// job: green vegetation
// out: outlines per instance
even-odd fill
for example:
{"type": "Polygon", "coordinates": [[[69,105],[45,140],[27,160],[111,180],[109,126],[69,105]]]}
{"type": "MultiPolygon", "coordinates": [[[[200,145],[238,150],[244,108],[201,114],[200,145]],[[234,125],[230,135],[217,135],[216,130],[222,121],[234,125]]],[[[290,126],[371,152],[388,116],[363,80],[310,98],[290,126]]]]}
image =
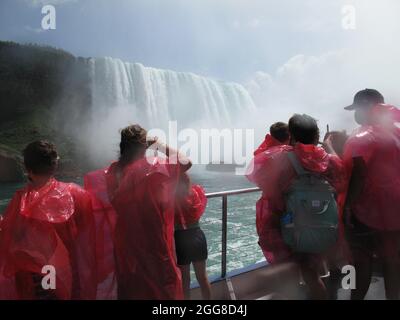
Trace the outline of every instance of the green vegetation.
{"type": "Polygon", "coordinates": [[[82,168],[77,167],[75,148],[72,137],[65,128],[67,123],[78,117],[84,117],[82,110],[87,110],[87,106],[90,102],[90,94],[86,59],[76,57],[65,51],[45,46],[40,46],[31,44],[23,45],[11,42],[0,42],[0,151],[11,156],[19,155],[27,143],[39,139],[47,139],[56,143],[62,160],[60,165],[61,175],[79,175],[82,168]]]}

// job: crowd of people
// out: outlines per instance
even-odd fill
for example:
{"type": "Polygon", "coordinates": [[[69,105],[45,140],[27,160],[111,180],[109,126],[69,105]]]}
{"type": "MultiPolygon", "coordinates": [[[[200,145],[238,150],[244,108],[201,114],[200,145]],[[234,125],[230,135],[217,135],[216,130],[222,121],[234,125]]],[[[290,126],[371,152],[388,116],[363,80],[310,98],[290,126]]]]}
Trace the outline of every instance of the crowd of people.
{"type": "MultiPolygon", "coordinates": [[[[190,299],[191,264],[200,286],[203,299],[212,299],[212,291],[206,272],[207,242],[199,221],[206,208],[207,200],[203,187],[192,183],[188,173],[192,164],[186,156],[155,138],[149,138],[145,129],[138,125],[131,125],[121,130],[120,157],[109,166],[86,174],[83,188],[75,184],[60,182],[54,177],[58,162],[57,148],[48,141],[34,141],[23,150],[24,164],[29,182],[24,188],[16,192],[3,215],[0,228],[0,299],[190,299]],[[46,277],[45,266],[54,266],[55,285],[49,289],[43,285],[46,277]],[[156,151],[152,158],[145,152],[150,149],[156,151]]],[[[261,249],[270,264],[292,261],[297,263],[311,299],[332,298],[320,276],[321,264],[327,264],[332,275],[339,274],[343,265],[350,264],[356,268],[356,285],[351,294],[351,299],[363,299],[368,292],[375,260],[381,261],[387,299],[400,299],[400,132],[395,123],[400,121],[399,109],[385,103],[383,96],[377,90],[365,89],[355,95],[353,104],[344,109],[355,111],[355,120],[360,126],[348,137],[345,132],[328,132],[321,143],[317,121],[309,115],[294,114],[288,121],[273,124],[261,145],[256,149],[246,177],[263,191],[256,205],[256,228],[261,249]]]]}

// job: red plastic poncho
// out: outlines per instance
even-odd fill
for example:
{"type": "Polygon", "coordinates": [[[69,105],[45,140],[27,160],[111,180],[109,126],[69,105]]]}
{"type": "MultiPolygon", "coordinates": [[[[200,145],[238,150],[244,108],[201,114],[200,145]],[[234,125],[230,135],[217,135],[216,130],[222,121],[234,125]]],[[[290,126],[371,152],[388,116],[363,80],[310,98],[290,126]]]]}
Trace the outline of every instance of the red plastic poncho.
{"type": "Polygon", "coordinates": [[[1,256],[2,280],[6,279],[15,295],[5,297],[9,299],[37,299],[42,297],[37,296],[37,286],[34,282],[34,275],[42,277],[42,268],[46,265],[54,266],[56,273],[56,289],[48,292],[53,299],[95,299],[97,282],[96,276],[95,235],[90,196],[76,184],[64,183],[51,179],[47,184],[38,190],[28,186],[16,193],[6,210],[2,226],[0,252],[1,256]]]}
{"type": "Polygon", "coordinates": [[[279,146],[285,144],[281,142],[276,139],[269,134],[267,134],[264,140],[260,145],[254,152],[253,155],[255,156],[265,151],[270,148],[277,146],[279,146]]]}
{"type": "Polygon", "coordinates": [[[339,157],[327,154],[324,149],[313,145],[305,145],[298,143],[294,147],[286,145],[271,148],[260,154],[254,157],[248,169],[247,178],[262,189],[262,196],[258,201],[256,205],[256,214],[258,219],[256,221],[257,232],[259,236],[259,244],[268,262],[273,263],[282,261],[290,257],[292,253],[289,247],[285,244],[281,235],[280,226],[280,214],[285,212],[285,206],[284,195],[287,190],[296,176],[296,172],[288,158],[288,153],[294,151],[303,167],[307,170],[323,175],[338,192],[342,192],[346,185],[346,173],[342,161],[339,157]]]}
{"type": "Polygon", "coordinates": [[[393,125],[375,125],[363,126],[355,130],[345,145],[344,160],[350,175],[352,168],[353,158],[362,157],[366,165],[365,180],[364,186],[362,192],[352,205],[352,211],[359,221],[372,228],[380,230],[400,230],[400,206],[399,202],[400,196],[400,129],[393,125]]]}
{"type": "Polygon", "coordinates": [[[106,176],[109,168],[107,168],[94,171],[89,173],[84,176],[84,187],[92,195],[92,204],[96,228],[96,246],[97,266],[98,282],[97,299],[109,299],[116,298],[115,264],[114,257],[114,251],[113,238],[116,221],[116,213],[110,202],[107,189],[107,183],[106,176]]]}
{"type": "Polygon", "coordinates": [[[179,175],[179,165],[168,164],[165,160],[157,158],[144,158],[134,162],[125,168],[119,183],[116,177],[116,165],[111,166],[107,176],[108,189],[110,194],[111,201],[117,213],[117,221],[115,231],[115,253],[117,270],[118,292],[119,299],[183,299],[181,275],[176,263],[174,244],[174,205],[175,191],[179,175]]]}
{"type": "Polygon", "coordinates": [[[175,225],[182,229],[187,229],[188,226],[195,223],[199,221],[201,217],[205,210],[207,203],[207,199],[205,195],[204,189],[199,185],[193,185],[190,193],[185,199],[181,200],[177,200],[175,203],[175,225]]]}
{"type": "Polygon", "coordinates": [[[400,110],[394,106],[393,105],[385,104],[378,104],[371,108],[371,109],[368,115],[369,116],[369,120],[371,124],[380,125],[378,124],[384,125],[388,124],[389,125],[398,122],[400,122],[400,110]]]}

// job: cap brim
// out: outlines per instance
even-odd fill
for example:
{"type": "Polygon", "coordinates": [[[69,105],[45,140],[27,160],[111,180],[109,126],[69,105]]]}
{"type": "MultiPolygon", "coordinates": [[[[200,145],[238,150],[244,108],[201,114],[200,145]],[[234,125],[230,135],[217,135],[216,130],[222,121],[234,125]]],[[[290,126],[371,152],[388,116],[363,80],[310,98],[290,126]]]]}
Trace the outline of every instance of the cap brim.
{"type": "Polygon", "coordinates": [[[358,106],[354,104],[344,107],[345,110],[351,110],[349,111],[354,110],[358,107],[358,106]]]}

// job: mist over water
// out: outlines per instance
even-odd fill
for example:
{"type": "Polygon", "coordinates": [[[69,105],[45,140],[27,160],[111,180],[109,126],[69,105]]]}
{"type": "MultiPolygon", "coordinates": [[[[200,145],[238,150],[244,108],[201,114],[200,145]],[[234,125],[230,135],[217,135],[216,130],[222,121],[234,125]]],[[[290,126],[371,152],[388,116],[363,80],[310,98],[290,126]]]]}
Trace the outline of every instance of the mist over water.
{"type": "MultiPolygon", "coordinates": [[[[146,67],[138,63],[131,63],[112,58],[88,59],[91,97],[90,116],[81,126],[84,133],[77,136],[83,147],[88,150],[91,161],[97,166],[106,164],[117,156],[120,129],[130,124],[139,123],[147,129],[159,128],[165,131],[168,140],[168,121],[177,121],[178,131],[189,127],[199,134],[202,129],[254,129],[254,148],[262,141],[271,124],[277,121],[287,121],[295,113],[307,113],[318,120],[322,139],[328,123],[331,130],[345,130],[349,133],[357,126],[353,118],[353,113],[343,110],[344,106],[349,105],[357,91],[366,88],[375,88],[382,92],[387,102],[396,105],[400,103],[397,93],[397,74],[399,62],[398,48],[394,47],[390,50],[375,49],[361,41],[350,48],[341,49],[313,56],[300,54],[293,57],[271,73],[260,71],[247,78],[242,84],[223,82],[189,73],[146,67]]],[[[242,149],[233,151],[243,153],[252,151],[242,149]]]]}
{"type": "MultiPolygon", "coordinates": [[[[318,120],[322,138],[328,123],[331,130],[346,130],[349,134],[356,126],[352,112],[344,111],[343,107],[351,103],[353,96],[358,90],[368,87],[376,88],[384,94],[387,100],[396,103],[396,82],[389,79],[374,76],[380,67],[377,60],[371,56],[361,57],[347,49],[318,56],[309,56],[300,55],[292,58],[273,74],[258,72],[243,84],[221,82],[189,73],[183,73],[146,67],[140,64],[123,62],[119,59],[103,58],[90,60],[92,102],[90,112],[90,123],[85,123],[84,146],[89,149],[92,161],[97,164],[104,164],[108,161],[115,158],[118,151],[119,130],[129,124],[138,123],[148,129],[160,128],[165,131],[168,140],[168,121],[177,121],[178,131],[187,128],[194,129],[200,136],[200,130],[209,128],[226,129],[232,130],[236,128],[254,130],[254,148],[260,143],[272,123],[279,121],[287,121],[295,113],[307,113],[318,120]],[[369,69],[361,68],[364,63],[374,66],[369,69]]],[[[250,150],[235,150],[244,153],[250,150]]]]}
{"type": "Polygon", "coordinates": [[[176,121],[179,129],[191,128],[197,131],[204,128],[232,128],[241,127],[241,114],[252,114],[257,109],[248,91],[240,84],[223,82],[199,76],[195,74],[170,71],[146,67],[138,63],[130,63],[111,58],[98,58],[89,60],[92,102],[90,109],[89,123],[84,124],[85,133],[80,139],[90,150],[90,156],[95,163],[103,163],[107,160],[113,159],[118,148],[119,130],[129,124],[138,123],[147,129],[159,128],[165,131],[168,137],[168,127],[169,121],[176,121]]]}

